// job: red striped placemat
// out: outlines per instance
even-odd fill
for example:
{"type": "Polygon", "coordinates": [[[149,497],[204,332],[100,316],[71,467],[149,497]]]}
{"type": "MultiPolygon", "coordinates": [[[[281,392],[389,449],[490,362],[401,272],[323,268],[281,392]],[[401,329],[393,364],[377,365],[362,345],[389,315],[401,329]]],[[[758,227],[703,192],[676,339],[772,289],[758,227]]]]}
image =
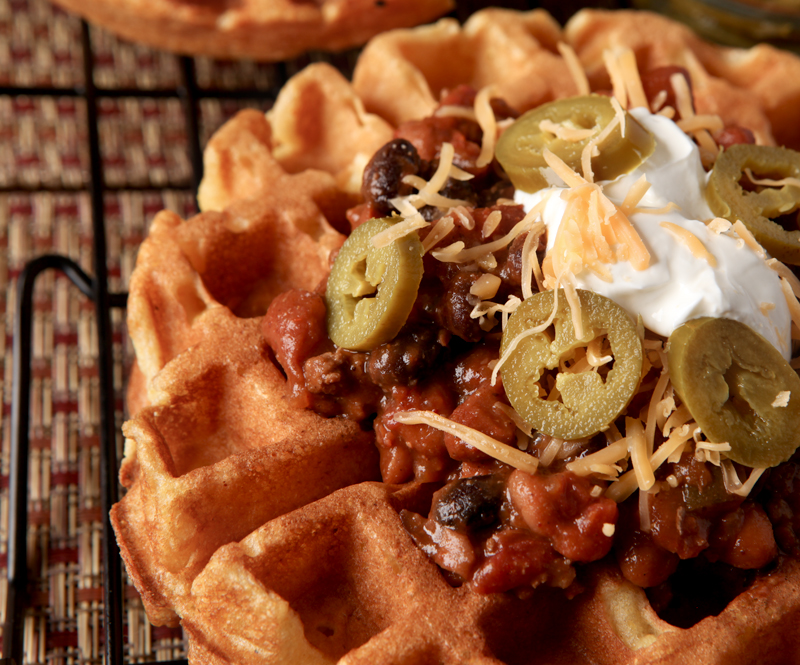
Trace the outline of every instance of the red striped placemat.
{"type": "MultiPolygon", "coordinates": [[[[25,663],[98,663],[103,661],[102,518],[100,505],[99,396],[95,307],[60,273],[46,272],[36,282],[33,324],[33,378],[31,390],[28,561],[30,589],[23,625],[25,663]]],[[[13,334],[17,279],[28,260],[50,252],[70,257],[92,275],[92,215],[89,195],[90,173],[86,101],[78,94],[55,94],[84,83],[81,22],[42,0],[0,0],[0,86],[44,88],[44,94],[25,94],[24,89],[0,98],[0,335],[2,373],[2,443],[0,453],[0,615],[5,611],[6,541],[9,529],[8,486],[13,334]]],[[[112,190],[104,195],[110,291],[125,291],[138,248],[155,213],[166,207],[186,218],[194,212],[189,132],[183,105],[177,96],[163,96],[181,84],[181,61],[175,56],[121,41],[103,31],[91,29],[95,86],[134,91],[133,95],[99,99],[99,132],[105,184],[112,190]]],[[[201,146],[224,121],[244,106],[269,107],[269,95],[283,75],[273,66],[248,62],[226,63],[201,58],[193,61],[200,90],[244,91],[249,99],[201,99],[198,122],[201,146]],[[262,99],[253,99],[253,91],[266,91],[262,99]]],[[[180,629],[150,626],[134,588],[126,582],[125,636],[124,653],[128,663],[183,658],[186,650],[180,629]]],[[[124,384],[132,353],[125,333],[124,310],[112,310],[117,424],[124,420],[124,384]]]]}

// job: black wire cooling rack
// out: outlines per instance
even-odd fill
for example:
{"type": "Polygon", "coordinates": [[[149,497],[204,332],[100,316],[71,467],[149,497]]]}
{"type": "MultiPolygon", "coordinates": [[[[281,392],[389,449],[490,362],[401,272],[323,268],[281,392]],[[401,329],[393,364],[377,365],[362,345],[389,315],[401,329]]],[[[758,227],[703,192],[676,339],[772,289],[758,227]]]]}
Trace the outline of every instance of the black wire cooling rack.
{"type": "MultiPolygon", "coordinates": [[[[86,137],[89,159],[88,191],[91,203],[93,275],[89,275],[71,258],[51,253],[31,260],[18,277],[14,335],[9,485],[9,512],[7,573],[8,585],[1,665],[23,663],[23,636],[22,619],[30,602],[26,561],[27,533],[29,525],[28,496],[30,437],[29,427],[32,368],[32,338],[34,307],[34,285],[41,275],[49,271],[60,271],[93,303],[96,313],[100,410],[101,509],[103,516],[103,583],[104,663],[123,664],[124,624],[124,593],[121,559],[108,516],[111,506],[118,500],[120,489],[117,481],[118,457],[113,370],[112,310],[126,307],[127,293],[109,291],[104,195],[115,189],[136,189],[129,186],[108,186],[105,180],[99,128],[99,107],[102,100],[133,98],[179,99],[182,103],[191,173],[189,180],[170,187],[196,193],[202,174],[202,152],[199,113],[201,100],[231,98],[269,103],[289,76],[304,63],[281,63],[273,65],[275,86],[269,89],[247,90],[209,89],[198,85],[196,61],[189,57],[180,57],[180,85],[169,89],[107,88],[95,85],[95,54],[90,26],[81,22],[81,45],[83,65],[83,83],[74,87],[0,86],[0,97],[81,98],[86,106],[86,137]]],[[[562,22],[582,6],[621,8],[629,3],[610,0],[595,2],[531,2],[508,0],[494,3],[460,2],[452,15],[462,21],[477,9],[490,4],[516,9],[528,9],[541,5],[562,22]]],[[[349,76],[355,61],[356,51],[343,54],[315,54],[313,59],[326,60],[349,76]]]]}

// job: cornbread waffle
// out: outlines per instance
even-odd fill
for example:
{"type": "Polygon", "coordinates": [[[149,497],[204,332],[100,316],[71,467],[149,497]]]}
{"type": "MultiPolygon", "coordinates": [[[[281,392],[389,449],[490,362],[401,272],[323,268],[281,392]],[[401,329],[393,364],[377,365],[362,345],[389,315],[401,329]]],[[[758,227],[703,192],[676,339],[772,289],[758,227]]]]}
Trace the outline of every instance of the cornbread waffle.
{"type": "Polygon", "coordinates": [[[336,51],[360,45],[376,34],[387,29],[417,25],[441,16],[453,8],[452,0],[328,0],[312,3],[289,0],[202,1],[162,0],[57,0],[57,4],[128,40],[179,53],[231,59],[246,58],[269,61],[288,59],[310,50],[327,50],[336,51]]]}
{"type": "Polygon", "coordinates": [[[794,662],[800,655],[800,563],[782,555],[720,611],[684,629],[658,618],[643,590],[626,581],[607,559],[582,567],[574,594],[546,587],[480,595],[469,584],[453,587],[413,541],[404,525],[403,511],[426,514],[435,485],[381,483],[372,436],[347,419],[326,419],[296,406],[296,397],[263,340],[259,318],[277,293],[291,287],[313,290],[326,277],[328,261],[344,240],[344,208],[358,200],[357,173],[400,123],[432,114],[443,91],[460,84],[492,88],[520,111],[578,92],[557,44],[569,43],[599,90],[609,86],[592,64],[605,48],[632,47],[640,63],[679,64],[691,72],[698,113],[717,113],[726,123],[750,127],[761,144],[792,141],[792,129],[779,123],[784,107],[759,102],[760,82],[745,71],[764,58],[777,60],[783,72],[800,72],[800,60],[766,48],[745,52],[711,48],[677,25],[649,14],[582,12],[562,30],[547,14],[486,10],[461,27],[447,20],[420,29],[383,34],[366,46],[350,86],[332,70],[320,65],[293,78],[267,117],[242,113],[218,133],[205,152],[207,170],[200,197],[205,212],[185,222],[166,212],[158,218],[144,244],[131,286],[129,320],[147,405],[124,427],[127,440],[121,478],[129,492],[111,513],[123,555],[153,621],[185,626],[192,662],[361,663],[661,663],[794,662]],[[636,37],[643,29],[660,39],[641,44],[636,37]]]}

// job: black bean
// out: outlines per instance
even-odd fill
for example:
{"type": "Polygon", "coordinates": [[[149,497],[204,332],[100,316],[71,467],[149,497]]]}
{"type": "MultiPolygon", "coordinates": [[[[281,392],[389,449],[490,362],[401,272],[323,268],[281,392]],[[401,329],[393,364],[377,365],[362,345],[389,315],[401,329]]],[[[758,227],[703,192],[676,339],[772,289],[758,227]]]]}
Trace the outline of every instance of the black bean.
{"type": "Polygon", "coordinates": [[[390,202],[392,198],[409,195],[415,191],[413,187],[402,182],[404,176],[418,174],[420,169],[420,159],[416,149],[410,142],[404,139],[395,139],[386,144],[377,151],[365,168],[362,183],[362,194],[366,202],[370,203],[380,215],[388,215],[394,209],[390,202]]]}
{"type": "Polygon", "coordinates": [[[474,306],[474,297],[470,293],[471,286],[481,277],[482,273],[463,271],[456,274],[446,285],[446,290],[440,303],[440,308],[438,313],[439,323],[442,327],[464,340],[470,342],[476,342],[483,338],[483,332],[480,328],[478,320],[471,317],[474,306]]]}
{"type": "Polygon", "coordinates": [[[495,476],[478,476],[458,479],[448,484],[440,491],[431,511],[431,518],[443,525],[463,532],[476,530],[492,525],[498,518],[498,511],[502,503],[504,484],[503,480],[495,476]]]}
{"type": "Polygon", "coordinates": [[[433,370],[442,351],[442,346],[437,342],[435,329],[427,328],[412,331],[399,336],[392,341],[381,345],[370,352],[367,368],[370,379],[377,385],[387,389],[397,385],[413,385],[433,370]]]}

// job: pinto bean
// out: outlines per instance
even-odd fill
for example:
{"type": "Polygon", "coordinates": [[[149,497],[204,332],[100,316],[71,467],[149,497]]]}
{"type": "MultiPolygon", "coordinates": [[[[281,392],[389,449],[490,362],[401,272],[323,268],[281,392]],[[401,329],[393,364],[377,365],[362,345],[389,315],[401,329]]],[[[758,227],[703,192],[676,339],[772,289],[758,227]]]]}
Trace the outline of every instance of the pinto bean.
{"type": "Polygon", "coordinates": [[[604,497],[592,497],[591,492],[592,483],[585,478],[566,472],[549,475],[533,475],[517,470],[511,474],[508,485],[511,502],[521,514],[529,529],[535,534],[548,538],[556,551],[573,561],[593,561],[606,555],[611,547],[612,539],[603,533],[603,524],[616,524],[618,512],[616,502],[604,497]]]}

